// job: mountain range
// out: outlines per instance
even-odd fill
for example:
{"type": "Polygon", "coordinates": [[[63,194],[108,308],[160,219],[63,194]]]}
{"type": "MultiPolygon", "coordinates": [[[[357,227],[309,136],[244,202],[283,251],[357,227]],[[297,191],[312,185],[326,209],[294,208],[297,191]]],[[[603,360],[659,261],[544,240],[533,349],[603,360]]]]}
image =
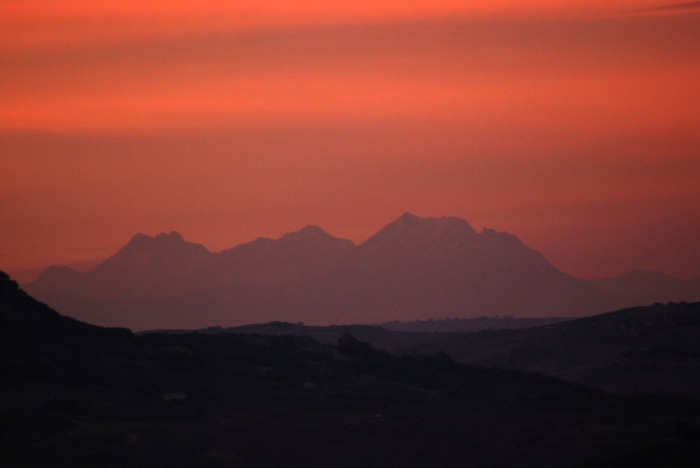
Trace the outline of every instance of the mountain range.
{"type": "Polygon", "coordinates": [[[524,245],[515,235],[484,228],[480,233],[459,217],[421,218],[407,212],[360,245],[334,237],[314,225],[275,239],[261,238],[214,254],[199,244],[189,242],[176,232],[151,236],[137,234],[114,255],[86,273],[63,267],[49,267],[33,282],[23,286],[29,293],[69,316],[99,325],[128,327],[135,330],[239,325],[277,320],[318,324],[363,323],[450,317],[459,318],[506,315],[516,317],[578,317],[654,302],[700,300],[700,280],[684,281],[656,272],[633,272],[616,279],[580,280],[555,269],[540,253],[524,245]]]}

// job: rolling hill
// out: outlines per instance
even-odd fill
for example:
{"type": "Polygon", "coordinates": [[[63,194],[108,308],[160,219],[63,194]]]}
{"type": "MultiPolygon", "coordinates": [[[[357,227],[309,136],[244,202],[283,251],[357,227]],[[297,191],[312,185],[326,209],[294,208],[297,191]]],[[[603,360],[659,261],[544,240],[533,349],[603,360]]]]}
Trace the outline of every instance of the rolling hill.
{"type": "Polygon", "coordinates": [[[0,370],[0,464],[5,467],[84,466],[129,467],[326,467],[452,467],[473,466],[487,468],[531,467],[624,466],[687,466],[700,455],[700,446],[695,438],[700,409],[696,403],[665,397],[620,397],[538,374],[460,364],[444,354],[398,355],[376,349],[344,332],[335,344],[322,344],[308,337],[231,333],[131,334],[128,330],[101,328],[66,318],[22,292],[4,273],[0,273],[0,370]]]}
{"type": "Polygon", "coordinates": [[[397,346],[390,349],[407,352],[445,352],[460,362],[537,372],[615,393],[626,394],[660,393],[695,398],[700,394],[700,303],[668,303],[625,309],[590,317],[521,330],[482,331],[477,333],[444,335],[440,341],[418,343],[414,346],[397,346]]]}

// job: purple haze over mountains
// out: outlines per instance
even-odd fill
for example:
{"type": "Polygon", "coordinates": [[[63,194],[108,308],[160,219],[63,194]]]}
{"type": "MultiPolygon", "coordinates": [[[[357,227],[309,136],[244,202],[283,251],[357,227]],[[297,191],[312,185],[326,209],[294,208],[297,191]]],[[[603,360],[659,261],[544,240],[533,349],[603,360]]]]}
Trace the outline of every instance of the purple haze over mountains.
{"type": "Polygon", "coordinates": [[[26,290],[66,315],[100,325],[124,326],[137,330],[164,328],[199,328],[216,325],[229,326],[277,320],[318,324],[374,323],[451,317],[458,318],[503,315],[519,317],[576,316],[596,314],[623,307],[672,300],[700,300],[700,282],[686,282],[654,272],[632,273],[630,277],[602,280],[579,280],[555,269],[541,254],[527,247],[515,236],[486,229],[479,234],[466,221],[456,218],[422,218],[406,213],[360,245],[333,237],[314,225],[276,239],[261,238],[215,254],[199,244],[187,242],[176,232],[151,237],[139,233],[113,256],[84,274],[65,267],[49,267],[36,281],[25,286],[26,290]]]}

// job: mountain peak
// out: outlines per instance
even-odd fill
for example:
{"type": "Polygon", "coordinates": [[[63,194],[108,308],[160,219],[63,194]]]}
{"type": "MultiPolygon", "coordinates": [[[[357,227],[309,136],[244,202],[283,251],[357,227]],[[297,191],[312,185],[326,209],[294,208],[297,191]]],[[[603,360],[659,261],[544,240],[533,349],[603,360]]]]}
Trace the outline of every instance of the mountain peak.
{"type": "Polygon", "coordinates": [[[309,225],[297,231],[286,234],[276,241],[282,243],[279,245],[296,244],[306,244],[313,245],[317,248],[322,245],[335,246],[341,246],[344,248],[353,247],[354,245],[350,240],[337,238],[329,234],[318,226],[313,225],[309,225]]]}
{"type": "Polygon", "coordinates": [[[333,237],[318,226],[313,225],[309,225],[297,231],[289,233],[284,235],[281,239],[304,239],[327,238],[331,238],[333,237]]]}
{"type": "Polygon", "coordinates": [[[183,236],[179,233],[175,231],[171,231],[168,235],[168,233],[161,233],[157,235],[156,235],[155,239],[158,240],[162,241],[179,242],[184,242],[184,240],[183,236]]]}
{"type": "Polygon", "coordinates": [[[133,236],[129,242],[120,250],[129,253],[135,253],[149,251],[180,251],[187,250],[193,252],[209,252],[203,245],[185,241],[182,235],[174,230],[169,233],[160,233],[153,237],[140,233],[133,236]]]}
{"type": "Polygon", "coordinates": [[[128,246],[165,245],[174,245],[187,243],[181,234],[175,231],[171,231],[170,233],[160,233],[153,237],[142,233],[138,233],[133,236],[127,245],[128,246]]]}
{"type": "Polygon", "coordinates": [[[479,235],[465,220],[456,217],[426,218],[421,218],[406,211],[402,216],[388,225],[364,243],[365,246],[382,245],[386,243],[397,244],[424,244],[436,242],[449,238],[461,237],[472,238],[479,235]]]}
{"type": "Polygon", "coordinates": [[[451,216],[447,217],[430,217],[422,218],[409,212],[406,212],[395,221],[389,225],[406,226],[411,228],[428,229],[440,230],[449,229],[455,229],[476,234],[476,231],[463,219],[451,216]]]}
{"type": "Polygon", "coordinates": [[[417,223],[423,220],[419,217],[407,211],[402,214],[398,220],[400,220],[407,223],[417,223]]]}
{"type": "Polygon", "coordinates": [[[140,233],[133,236],[130,241],[115,254],[96,267],[96,271],[114,268],[143,268],[145,264],[155,263],[153,264],[169,263],[173,261],[179,261],[185,258],[200,258],[211,254],[203,245],[185,241],[182,235],[174,231],[168,233],[160,233],[153,237],[140,233]]]}

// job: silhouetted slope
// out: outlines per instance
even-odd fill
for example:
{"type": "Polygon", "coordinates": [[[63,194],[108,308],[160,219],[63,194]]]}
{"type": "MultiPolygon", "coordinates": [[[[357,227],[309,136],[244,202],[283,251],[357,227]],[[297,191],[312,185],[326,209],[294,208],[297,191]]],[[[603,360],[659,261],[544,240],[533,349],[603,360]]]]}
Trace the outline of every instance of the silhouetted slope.
{"type": "Polygon", "coordinates": [[[614,392],[629,394],[640,393],[661,393],[698,398],[700,393],[700,303],[670,303],[665,305],[631,308],[595,316],[530,329],[483,332],[447,337],[439,342],[404,349],[416,352],[445,352],[462,362],[538,372],[614,392]]]}
{"type": "Polygon", "coordinates": [[[416,321],[402,322],[398,321],[386,322],[378,325],[387,330],[401,332],[424,333],[436,333],[434,332],[446,333],[475,332],[485,330],[502,330],[532,328],[537,326],[548,325],[573,319],[571,318],[554,317],[534,318],[518,318],[510,316],[501,316],[493,317],[479,316],[481,317],[461,319],[456,318],[432,319],[416,321]]]}
{"type": "Polygon", "coordinates": [[[134,337],[126,331],[106,330],[64,318],[24,294],[4,275],[0,275],[0,306],[2,321],[24,334],[23,340],[3,340],[3,362],[0,394],[0,466],[35,468],[63,464],[68,466],[135,467],[328,467],[484,467],[573,467],[592,457],[670,435],[675,421],[698,417],[698,408],[683,402],[660,398],[625,399],[536,374],[467,366],[445,355],[399,356],[378,350],[344,333],[336,345],[322,344],[305,337],[228,334],[149,334],[134,337]]]}
{"type": "Polygon", "coordinates": [[[0,271],[0,344],[7,353],[19,349],[35,349],[39,347],[58,345],[68,345],[72,346],[117,343],[128,341],[132,335],[128,329],[109,329],[87,324],[61,315],[44,304],[37,301],[19,288],[18,284],[9,278],[5,273],[0,271]]]}
{"type": "MultiPolygon", "coordinates": [[[[493,318],[482,317],[474,319],[452,319],[403,323],[397,322],[390,322],[378,325],[346,325],[312,326],[301,323],[282,322],[278,321],[225,328],[216,326],[195,330],[199,333],[239,333],[269,335],[283,335],[308,336],[322,343],[335,343],[346,332],[360,340],[370,343],[373,347],[393,352],[398,352],[426,345],[433,346],[441,342],[449,342],[459,337],[463,333],[487,330],[506,330],[531,328],[537,326],[558,323],[572,319],[552,318],[537,319],[493,318]]],[[[164,333],[187,333],[189,330],[160,330],[164,333]]]]}
{"type": "MultiPolygon", "coordinates": [[[[361,341],[370,343],[374,348],[386,350],[391,352],[395,350],[403,349],[420,344],[433,343],[442,339],[449,339],[450,334],[436,333],[422,333],[391,331],[379,326],[365,325],[342,325],[320,326],[308,326],[301,323],[275,322],[261,324],[254,324],[229,328],[215,327],[199,330],[200,333],[238,333],[268,335],[285,335],[310,337],[321,343],[328,344],[336,343],[340,337],[347,333],[361,341]]],[[[163,333],[185,333],[185,330],[164,330],[163,333]]]]}

